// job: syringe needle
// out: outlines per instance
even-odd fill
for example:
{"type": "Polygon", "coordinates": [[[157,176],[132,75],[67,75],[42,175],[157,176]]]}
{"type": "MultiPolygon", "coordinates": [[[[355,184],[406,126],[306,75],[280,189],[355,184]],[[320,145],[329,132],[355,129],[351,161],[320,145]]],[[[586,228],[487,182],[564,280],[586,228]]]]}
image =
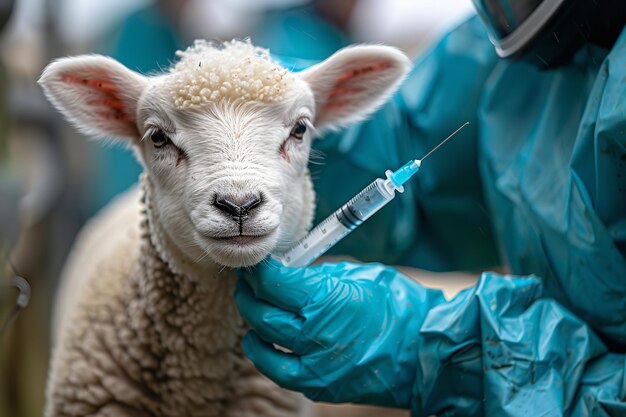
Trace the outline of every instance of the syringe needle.
{"type": "Polygon", "coordinates": [[[455,135],[462,129],[470,123],[466,121],[463,125],[458,128],[445,139],[435,147],[429,151],[426,155],[419,160],[419,164],[431,154],[440,147],[451,138],[455,135]]]}

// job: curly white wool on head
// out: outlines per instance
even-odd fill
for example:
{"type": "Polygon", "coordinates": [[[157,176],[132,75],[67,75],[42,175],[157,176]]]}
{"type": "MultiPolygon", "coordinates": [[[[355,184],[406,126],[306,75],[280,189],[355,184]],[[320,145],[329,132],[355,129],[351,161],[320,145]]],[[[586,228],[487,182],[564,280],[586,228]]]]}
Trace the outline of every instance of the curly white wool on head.
{"type": "Polygon", "coordinates": [[[267,49],[253,46],[249,40],[242,41],[234,40],[218,45],[202,40],[198,40],[185,51],[177,51],[177,56],[181,59],[169,70],[175,79],[171,91],[175,106],[180,109],[222,100],[235,100],[239,99],[269,103],[282,101],[285,92],[292,87],[296,76],[273,61],[267,49]]]}

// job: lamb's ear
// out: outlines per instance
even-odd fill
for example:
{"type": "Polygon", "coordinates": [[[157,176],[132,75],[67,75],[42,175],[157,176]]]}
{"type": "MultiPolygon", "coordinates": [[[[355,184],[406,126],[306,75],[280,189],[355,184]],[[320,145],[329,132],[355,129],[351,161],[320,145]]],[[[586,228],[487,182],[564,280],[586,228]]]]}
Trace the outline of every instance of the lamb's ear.
{"type": "Polygon", "coordinates": [[[136,138],[139,134],[136,123],[137,102],[148,82],[147,78],[128,69],[114,59],[96,55],[87,55],[60,59],[48,65],[39,80],[49,100],[79,129],[85,133],[113,137],[136,138]]]}
{"type": "Polygon", "coordinates": [[[314,124],[318,130],[331,129],[341,127],[364,118],[370,114],[379,106],[386,101],[397,88],[410,69],[411,63],[407,56],[397,49],[392,47],[375,45],[359,45],[340,50],[324,61],[306,70],[301,73],[302,78],[309,83],[314,93],[317,113],[314,124]]]}

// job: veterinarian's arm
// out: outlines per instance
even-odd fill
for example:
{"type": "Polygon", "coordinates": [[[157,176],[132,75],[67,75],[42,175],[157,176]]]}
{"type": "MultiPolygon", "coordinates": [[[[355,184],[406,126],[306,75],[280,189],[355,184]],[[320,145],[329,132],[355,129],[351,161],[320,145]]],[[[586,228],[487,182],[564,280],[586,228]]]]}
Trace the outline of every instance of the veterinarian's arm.
{"type": "Polygon", "coordinates": [[[449,34],[432,50],[416,61],[414,69],[392,100],[366,121],[348,129],[315,142],[314,146],[324,154],[320,165],[311,165],[318,202],[318,221],[326,217],[375,178],[380,177],[389,166],[398,166],[410,159],[419,158],[465,121],[471,122],[456,138],[439,151],[405,187],[405,192],[339,244],[334,253],[354,255],[363,260],[408,265],[430,270],[473,270],[494,266],[498,261],[490,226],[490,215],[485,209],[477,160],[477,113],[485,81],[498,59],[481,23],[475,18],[449,34]],[[337,178],[341,178],[341,187],[337,186],[337,178]]]}
{"type": "Polygon", "coordinates": [[[411,409],[414,415],[499,415],[520,416],[550,415],[587,416],[593,409],[599,416],[610,415],[612,404],[618,404],[623,393],[625,355],[610,354],[588,326],[552,299],[542,298],[542,284],[537,277],[506,277],[485,273],[476,286],[461,293],[448,303],[438,290],[425,289],[392,268],[377,264],[358,265],[349,263],[329,264],[306,268],[287,268],[270,261],[242,275],[235,296],[240,312],[253,329],[244,339],[244,351],[260,371],[285,388],[298,391],[316,401],[364,403],[411,409]],[[273,348],[272,343],[288,348],[293,353],[286,353],[273,348]]]}

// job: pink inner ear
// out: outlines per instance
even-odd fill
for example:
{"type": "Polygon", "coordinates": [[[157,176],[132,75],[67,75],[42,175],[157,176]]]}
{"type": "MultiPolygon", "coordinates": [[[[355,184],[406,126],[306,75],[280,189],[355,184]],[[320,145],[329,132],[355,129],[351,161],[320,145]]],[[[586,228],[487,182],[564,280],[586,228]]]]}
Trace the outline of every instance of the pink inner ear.
{"type": "Polygon", "coordinates": [[[345,71],[338,77],[336,86],[338,85],[349,82],[355,78],[372,73],[380,72],[387,69],[391,67],[391,64],[388,62],[381,62],[379,63],[374,63],[362,66],[345,71]]]}
{"type": "Polygon", "coordinates": [[[347,87],[339,86],[339,84],[336,84],[329,94],[328,97],[329,100],[339,96],[347,95],[360,92],[364,90],[363,89],[358,87],[347,87]]]}
{"type": "MultiPolygon", "coordinates": [[[[359,86],[370,76],[375,75],[388,69],[392,66],[389,62],[380,62],[378,63],[371,63],[366,65],[356,66],[343,72],[338,76],[335,84],[328,94],[327,100],[323,106],[323,110],[335,110],[347,106],[352,102],[350,96],[363,92],[365,89],[359,86]]],[[[360,65],[360,61],[352,65],[360,65]]]]}
{"type": "Polygon", "coordinates": [[[121,123],[132,129],[136,128],[134,120],[128,113],[126,104],[120,99],[117,87],[106,79],[81,77],[65,75],[62,78],[64,82],[87,88],[93,93],[93,98],[86,100],[87,111],[107,120],[114,120],[119,123],[121,123]]]}

